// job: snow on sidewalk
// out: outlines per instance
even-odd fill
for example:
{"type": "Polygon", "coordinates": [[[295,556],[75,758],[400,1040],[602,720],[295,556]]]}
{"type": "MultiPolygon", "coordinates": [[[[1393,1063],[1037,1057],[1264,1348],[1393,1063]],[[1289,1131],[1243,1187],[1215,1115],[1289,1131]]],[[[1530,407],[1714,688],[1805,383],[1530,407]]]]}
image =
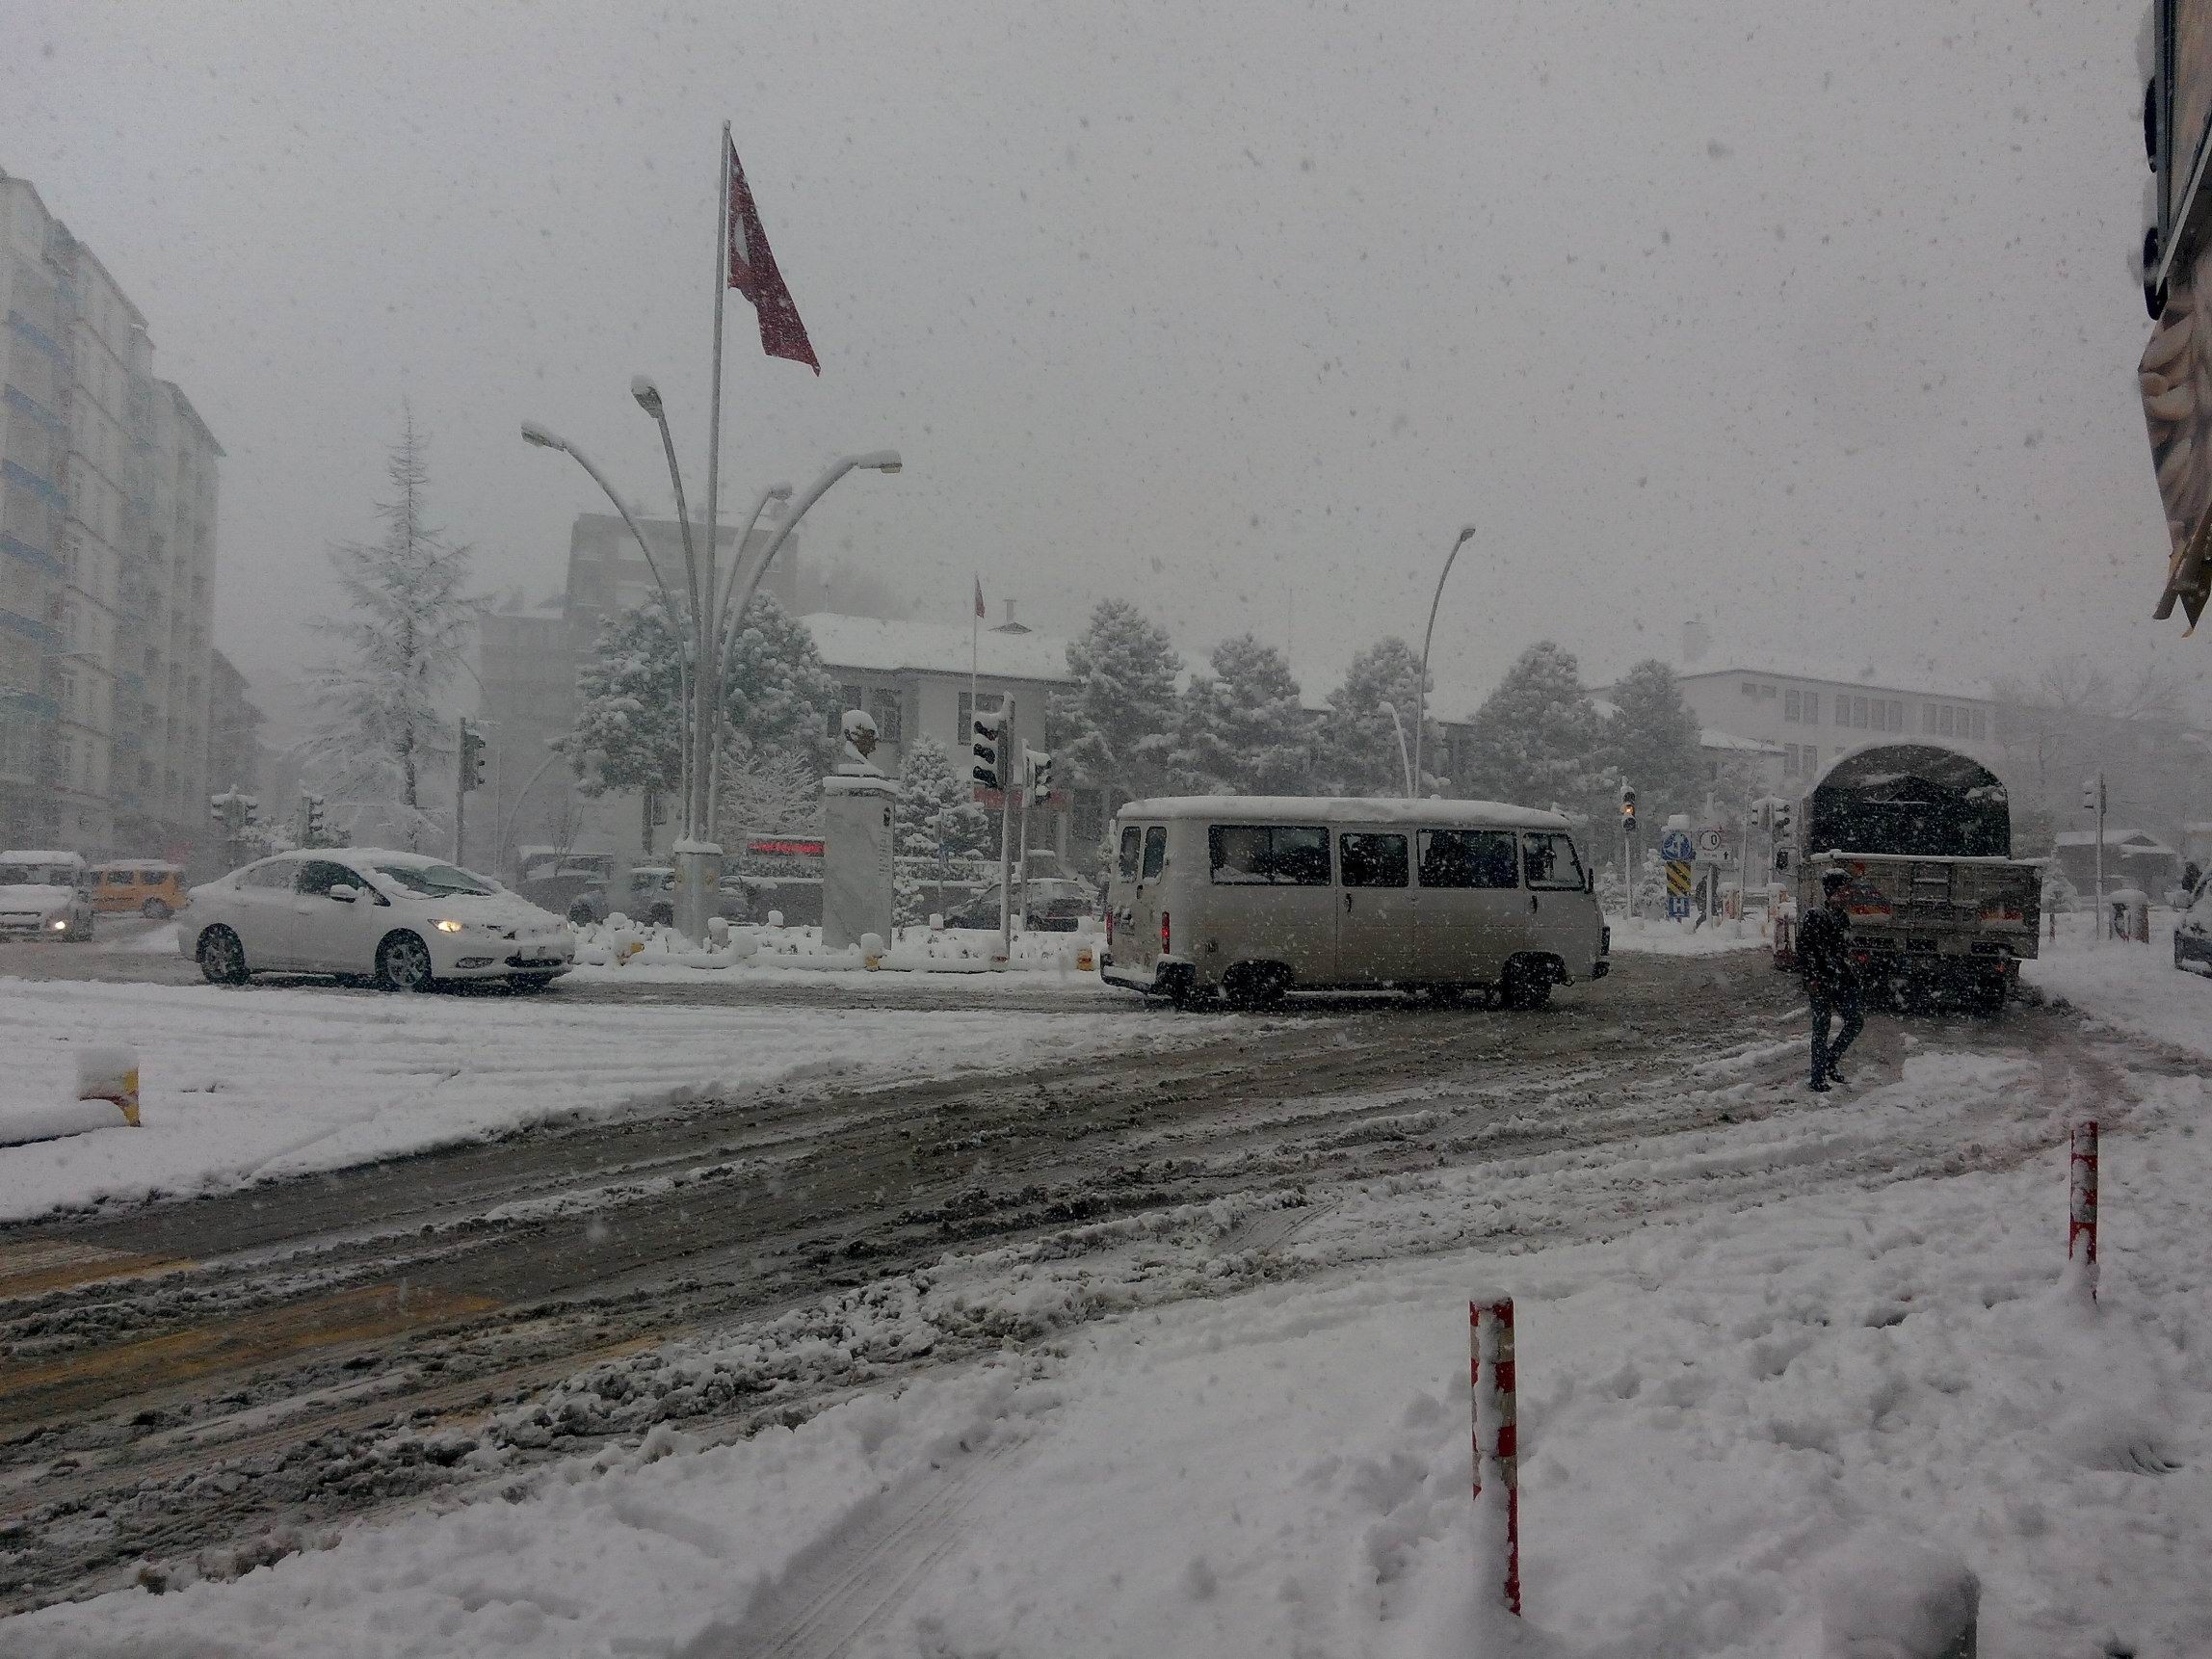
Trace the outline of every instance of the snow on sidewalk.
{"type": "MultiPolygon", "coordinates": [[[[886,1365],[875,1388],[799,1426],[703,1450],[662,1423],[638,1445],[516,1472],[487,1447],[477,1501],[352,1532],[237,1579],[47,1609],[0,1626],[0,1646],[32,1659],[186,1653],[701,1655],[761,1650],[898,1654],[1462,1656],[1504,1651],[1471,1636],[1465,1296],[1497,1283],[1518,1298],[1527,1654],[1577,1659],[1817,1659],[1823,1602],[1880,1614],[1886,1552],[1926,1543],[1961,1555],[1984,1582],[1981,1652],[2009,1659],[2200,1653],[2212,1615],[2212,1160],[2201,1079],[2145,1080],[2125,1131],[2104,1141],[2104,1303],[2093,1309],[2063,1290],[2064,1140],[1988,1170],[1823,1191],[1644,1226],[1612,1240],[1501,1254],[1466,1251],[1343,1267],[1305,1282],[1183,1299],[1052,1333],[1052,1312],[1098,1265],[1079,1252],[992,1287],[949,1260],[934,1297],[1033,1334],[1024,1350],[930,1376],[886,1365]]],[[[927,1351],[917,1299],[852,1294],[812,1331],[818,1350],[927,1351]]]]}
{"type": "Polygon", "coordinates": [[[2039,959],[2023,965],[2023,978],[2049,997],[2063,997],[2099,1024],[2212,1060],[2212,979],[2173,967],[2172,912],[2155,911],[2148,944],[2113,939],[2098,941],[2088,935],[2085,917],[2067,917],[2071,926],[2056,940],[2044,939],[2039,959]]]}
{"type": "Polygon", "coordinates": [[[89,1043],[131,1042],[140,1052],[143,1127],[0,1149],[0,1222],[66,1206],[220,1190],[270,1176],[338,1168],[554,1119],[648,1111],[685,1100],[803,1083],[924,1077],[981,1066],[1038,1066],[1198,1040],[1196,1026],[1131,1019],[1125,1010],[892,1012],[825,1008],[582,1004],[550,998],[392,997],[322,987],[230,989],[203,986],[0,981],[0,1117],[75,1098],[74,1050],[89,1043]]]}

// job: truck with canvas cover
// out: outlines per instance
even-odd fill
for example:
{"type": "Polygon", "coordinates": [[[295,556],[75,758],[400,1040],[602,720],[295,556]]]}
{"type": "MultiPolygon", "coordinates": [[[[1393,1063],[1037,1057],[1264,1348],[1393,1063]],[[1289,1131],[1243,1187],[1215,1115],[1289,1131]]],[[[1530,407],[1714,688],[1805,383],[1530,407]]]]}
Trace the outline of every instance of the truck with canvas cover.
{"type": "Polygon", "coordinates": [[[1851,920],[1851,948],[1869,991],[1909,1007],[1962,1001],[1994,1012],[2016,982],[2019,963],[2038,955],[2041,861],[2014,858],[2009,797],[2002,782],[1971,755],[1946,745],[1923,742],[1868,746],[1839,754],[1814,780],[1798,814],[1796,894],[1800,916],[1820,906],[1826,873],[1839,869],[1851,879],[1843,899],[1851,920]]]}

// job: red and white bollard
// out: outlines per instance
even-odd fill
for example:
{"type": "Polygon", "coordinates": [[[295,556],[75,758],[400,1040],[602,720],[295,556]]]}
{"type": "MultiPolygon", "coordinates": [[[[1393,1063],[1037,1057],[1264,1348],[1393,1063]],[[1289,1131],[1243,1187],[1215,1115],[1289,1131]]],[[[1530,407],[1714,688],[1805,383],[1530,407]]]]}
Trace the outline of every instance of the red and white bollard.
{"type": "Polygon", "coordinates": [[[1516,1616],[1522,1612],[1518,1551],[1517,1425],[1514,1302],[1510,1296],[1493,1296],[1470,1301],[1470,1382],[1473,1400],[1473,1494],[1480,1516],[1486,1474],[1503,1499],[1504,1512],[1503,1560],[1477,1564],[1480,1571],[1501,1584],[1503,1604],[1516,1616]]]}
{"type": "Polygon", "coordinates": [[[2096,1119],[2086,1119],[2073,1125],[2070,1138],[2067,1253],[2069,1268],[2079,1272],[2094,1302],[2097,1287],[2098,1125],[2096,1119]]]}

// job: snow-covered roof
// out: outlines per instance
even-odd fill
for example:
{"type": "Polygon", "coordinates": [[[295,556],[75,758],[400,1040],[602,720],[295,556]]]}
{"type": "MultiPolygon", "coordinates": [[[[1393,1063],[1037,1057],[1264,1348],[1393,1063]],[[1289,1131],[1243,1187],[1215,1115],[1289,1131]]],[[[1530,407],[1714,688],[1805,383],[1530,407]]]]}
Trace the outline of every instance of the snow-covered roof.
{"type": "Polygon", "coordinates": [[[1793,682],[1824,688],[1841,687],[1863,693],[1877,692],[1965,702],[1992,702],[1985,691],[1970,691],[1958,686],[1910,679],[1876,677],[1869,669],[1842,672],[1846,665],[1793,663],[1786,667],[1731,666],[1705,670],[1685,670],[1677,672],[1677,682],[1739,678],[1756,678],[1780,683],[1793,682]]]}
{"type": "Polygon", "coordinates": [[[1565,830],[1570,828],[1568,820],[1559,813],[1507,803],[1464,800],[1275,797],[1219,795],[1159,798],[1131,802],[1119,809],[1121,820],[1203,818],[1225,822],[1308,824],[1316,821],[1415,826],[1462,826],[1565,830]]]}
{"type": "MultiPolygon", "coordinates": [[[[2154,836],[2143,831],[2107,826],[2103,833],[2103,840],[2107,846],[2118,847],[2123,844],[2140,851],[2157,851],[2172,854],[2173,850],[2154,836]]],[[[2097,832],[2094,830],[2062,830],[2056,834],[2055,843],[2060,846],[2094,847],[2097,840],[2097,832]]]]}
{"type": "Polygon", "coordinates": [[[1746,738],[1714,727],[1700,727],[1699,742],[1701,748],[1735,752],[1755,753],[1768,756],[1783,755],[1785,751],[1782,746],[1768,741],[1746,738]]]}
{"type": "Polygon", "coordinates": [[[20,863],[47,863],[69,864],[81,861],[78,854],[68,851],[39,850],[0,852],[0,862],[20,863]]]}
{"type": "MultiPolygon", "coordinates": [[[[971,665],[971,631],[966,625],[912,620],[891,620],[831,613],[811,613],[800,619],[811,633],[826,668],[888,672],[905,671],[966,675],[971,665]]],[[[985,677],[1064,683],[1069,679],[1065,639],[1034,632],[1008,634],[986,628],[975,639],[975,662],[985,677]]]]}

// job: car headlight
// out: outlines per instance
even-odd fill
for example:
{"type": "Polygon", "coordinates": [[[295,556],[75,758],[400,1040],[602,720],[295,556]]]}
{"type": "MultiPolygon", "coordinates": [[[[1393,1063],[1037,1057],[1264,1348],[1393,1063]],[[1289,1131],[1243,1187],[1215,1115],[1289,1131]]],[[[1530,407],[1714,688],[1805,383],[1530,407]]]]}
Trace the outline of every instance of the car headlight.
{"type": "Polygon", "coordinates": [[[53,931],[66,931],[69,925],[68,919],[65,917],[50,918],[48,925],[53,931]]]}
{"type": "Polygon", "coordinates": [[[433,924],[438,931],[450,934],[457,934],[461,932],[464,924],[459,920],[447,919],[435,919],[433,924]]]}

